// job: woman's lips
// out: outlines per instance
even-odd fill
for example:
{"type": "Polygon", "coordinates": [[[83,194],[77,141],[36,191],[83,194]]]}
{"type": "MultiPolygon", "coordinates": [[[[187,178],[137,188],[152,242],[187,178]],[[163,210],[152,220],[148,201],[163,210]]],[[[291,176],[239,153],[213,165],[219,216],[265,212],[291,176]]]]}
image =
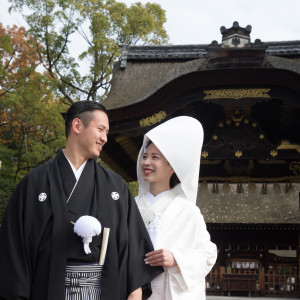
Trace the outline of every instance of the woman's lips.
{"type": "Polygon", "coordinates": [[[154,172],[152,169],[145,168],[143,171],[144,171],[144,175],[149,175],[154,172]]]}

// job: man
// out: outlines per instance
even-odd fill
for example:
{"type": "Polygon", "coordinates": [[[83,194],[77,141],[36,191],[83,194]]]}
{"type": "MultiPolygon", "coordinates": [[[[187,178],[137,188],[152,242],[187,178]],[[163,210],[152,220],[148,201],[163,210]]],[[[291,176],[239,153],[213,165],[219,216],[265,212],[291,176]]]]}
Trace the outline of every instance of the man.
{"type": "Polygon", "coordinates": [[[52,300],[69,299],[98,299],[105,300],[142,299],[141,287],[146,285],[163,270],[159,268],[152,269],[144,263],[144,255],[153,249],[140,215],[127,187],[119,175],[99,165],[96,160],[106,142],[109,129],[108,117],[105,108],[97,102],[79,101],[72,105],[66,113],[65,120],[67,141],[65,149],[60,152],[54,160],[33,170],[22,179],[8,205],[0,233],[0,299],[48,299],[52,300]],[[102,236],[94,236],[89,246],[92,253],[85,254],[82,239],[74,231],[74,223],[84,214],[98,219],[103,227],[110,228],[107,251],[102,273],[98,266],[102,236]],[[102,278],[100,287],[100,280],[94,278],[102,278]]]}

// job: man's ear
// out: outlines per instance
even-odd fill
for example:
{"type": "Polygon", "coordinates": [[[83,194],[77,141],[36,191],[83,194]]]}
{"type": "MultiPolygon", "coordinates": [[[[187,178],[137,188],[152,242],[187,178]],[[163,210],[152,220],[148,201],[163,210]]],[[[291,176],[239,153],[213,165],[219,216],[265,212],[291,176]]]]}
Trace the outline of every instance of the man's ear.
{"type": "Polygon", "coordinates": [[[79,134],[81,126],[82,126],[82,123],[80,119],[78,118],[74,118],[72,122],[72,131],[73,129],[74,133],[79,134]]]}

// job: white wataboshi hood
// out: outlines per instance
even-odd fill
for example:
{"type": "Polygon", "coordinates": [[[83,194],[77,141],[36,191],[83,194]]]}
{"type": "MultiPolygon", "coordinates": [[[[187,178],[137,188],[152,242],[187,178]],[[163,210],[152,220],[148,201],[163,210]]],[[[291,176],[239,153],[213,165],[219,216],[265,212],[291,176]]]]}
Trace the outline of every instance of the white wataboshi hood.
{"type": "Polygon", "coordinates": [[[137,174],[139,185],[139,195],[149,192],[149,183],[145,182],[143,178],[142,171],[140,167],[140,161],[145,151],[145,147],[150,139],[166,158],[174,170],[181,183],[176,189],[181,189],[181,192],[186,199],[195,203],[196,203],[200,165],[201,152],[203,141],[203,128],[199,121],[194,118],[186,116],[180,116],[169,120],[157,126],[145,134],[143,144],[140,150],[137,163],[137,174]]]}

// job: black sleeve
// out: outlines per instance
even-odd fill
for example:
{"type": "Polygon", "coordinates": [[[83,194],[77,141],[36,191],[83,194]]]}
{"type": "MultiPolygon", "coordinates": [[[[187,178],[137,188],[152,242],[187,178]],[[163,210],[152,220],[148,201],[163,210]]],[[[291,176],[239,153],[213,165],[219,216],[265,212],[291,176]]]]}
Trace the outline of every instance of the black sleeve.
{"type": "Polygon", "coordinates": [[[47,176],[43,176],[45,169],[41,169],[42,173],[38,170],[31,174],[30,176],[26,175],[17,187],[13,195],[8,204],[6,211],[4,215],[0,232],[0,299],[41,299],[46,297],[35,297],[37,292],[43,290],[43,294],[47,295],[48,281],[44,279],[48,277],[48,273],[49,265],[45,271],[45,262],[49,263],[50,245],[51,239],[43,239],[43,234],[51,230],[48,225],[51,217],[50,201],[39,201],[39,191],[42,190],[49,196],[47,188],[47,176]]]}
{"type": "Polygon", "coordinates": [[[25,184],[26,178],[18,186],[8,204],[2,223],[0,234],[0,299],[30,299],[30,290],[31,284],[30,280],[31,274],[28,252],[26,246],[23,219],[24,196],[26,192],[25,184]]]}
{"type": "Polygon", "coordinates": [[[150,283],[153,279],[164,271],[162,267],[152,267],[144,263],[145,254],[154,250],[153,246],[143,221],[135,201],[127,188],[128,200],[129,198],[128,219],[129,238],[128,261],[128,290],[129,294],[133,291],[142,286],[143,292],[143,299],[149,298],[151,294],[150,283]]]}

